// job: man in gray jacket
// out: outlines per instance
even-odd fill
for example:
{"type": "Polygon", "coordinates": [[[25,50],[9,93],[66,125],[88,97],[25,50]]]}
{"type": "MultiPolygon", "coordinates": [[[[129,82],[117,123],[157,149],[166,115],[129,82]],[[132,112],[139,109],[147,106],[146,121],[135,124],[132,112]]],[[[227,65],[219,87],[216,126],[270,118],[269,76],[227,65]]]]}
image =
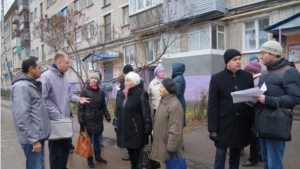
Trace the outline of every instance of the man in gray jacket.
{"type": "MultiPolygon", "coordinates": [[[[40,80],[42,83],[42,93],[44,100],[45,98],[46,105],[49,115],[50,120],[58,120],[63,117],[70,117],[71,108],[70,107],[70,102],[77,104],[84,104],[89,103],[89,98],[81,98],[75,95],[70,92],[69,84],[66,78],[64,73],[68,70],[69,66],[69,58],[66,54],[58,52],[54,57],[54,62],[49,69],[49,70],[42,74],[40,80]]],[[[50,163],[50,169],[66,169],[71,142],[71,139],[61,139],[59,140],[49,140],[49,147],[50,155],[49,153],[50,163]]]]}
{"type": "Polygon", "coordinates": [[[15,127],[19,143],[20,143],[26,157],[26,169],[45,169],[44,154],[44,141],[49,137],[50,133],[50,123],[46,106],[42,97],[41,90],[41,83],[36,81],[42,73],[41,64],[36,57],[31,56],[24,59],[22,63],[22,71],[18,72],[15,76],[12,82],[11,101],[11,107],[13,115],[15,127]]]}

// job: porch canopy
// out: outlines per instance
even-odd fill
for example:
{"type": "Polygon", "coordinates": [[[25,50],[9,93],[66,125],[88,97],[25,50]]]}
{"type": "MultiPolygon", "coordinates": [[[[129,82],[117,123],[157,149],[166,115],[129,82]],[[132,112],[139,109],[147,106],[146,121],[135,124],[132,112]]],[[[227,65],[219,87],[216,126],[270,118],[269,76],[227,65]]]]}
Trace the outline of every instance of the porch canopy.
{"type": "Polygon", "coordinates": [[[288,18],[270,26],[264,29],[266,31],[275,34],[289,36],[293,35],[300,34],[300,13],[298,13],[288,18]]]}
{"type": "Polygon", "coordinates": [[[101,61],[105,60],[118,58],[118,54],[119,55],[117,52],[113,52],[113,51],[108,50],[106,51],[101,51],[89,53],[87,56],[82,59],[83,63],[85,61],[90,62],[101,61]]]}

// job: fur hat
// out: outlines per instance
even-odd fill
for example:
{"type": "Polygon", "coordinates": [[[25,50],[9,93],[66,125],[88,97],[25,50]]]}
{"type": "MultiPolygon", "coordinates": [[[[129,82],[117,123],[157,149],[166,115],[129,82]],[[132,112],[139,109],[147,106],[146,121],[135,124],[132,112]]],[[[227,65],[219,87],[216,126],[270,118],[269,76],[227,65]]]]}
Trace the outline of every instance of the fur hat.
{"type": "Polygon", "coordinates": [[[245,66],[244,70],[251,72],[256,74],[261,73],[261,65],[259,63],[255,62],[250,62],[245,66]]]}
{"type": "Polygon", "coordinates": [[[228,49],[224,54],[224,59],[226,66],[228,62],[233,58],[237,56],[241,56],[241,53],[238,51],[234,49],[228,49]]]}
{"type": "Polygon", "coordinates": [[[269,42],[265,42],[262,46],[260,50],[261,51],[262,51],[276,55],[277,55],[281,56],[282,54],[282,50],[283,52],[282,46],[276,41],[267,41],[269,42]]]}
{"type": "Polygon", "coordinates": [[[96,78],[99,82],[100,78],[99,75],[96,73],[90,73],[88,77],[89,79],[94,78],[96,78]]]}
{"type": "Polygon", "coordinates": [[[170,94],[176,94],[177,92],[177,85],[175,81],[173,79],[169,78],[164,78],[161,82],[162,84],[170,94]]]}
{"type": "Polygon", "coordinates": [[[131,80],[135,85],[139,85],[141,80],[140,76],[136,73],[134,72],[130,72],[124,77],[126,77],[130,79],[131,79],[131,80]]]}
{"type": "Polygon", "coordinates": [[[129,72],[133,71],[133,67],[129,64],[128,64],[124,66],[123,70],[123,74],[127,74],[129,72]]]}

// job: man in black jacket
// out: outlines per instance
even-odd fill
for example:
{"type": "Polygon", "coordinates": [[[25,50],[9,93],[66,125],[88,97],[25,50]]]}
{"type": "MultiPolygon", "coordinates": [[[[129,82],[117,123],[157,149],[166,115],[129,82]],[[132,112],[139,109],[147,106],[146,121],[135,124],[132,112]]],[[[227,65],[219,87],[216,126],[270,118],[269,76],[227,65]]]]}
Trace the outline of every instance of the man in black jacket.
{"type": "Polygon", "coordinates": [[[240,52],[234,49],[229,49],[224,54],[224,58],[226,66],[224,70],[212,76],[210,83],[208,106],[208,130],[210,133],[209,138],[214,141],[216,147],[216,151],[214,167],[216,169],[224,169],[225,165],[227,148],[230,148],[229,169],[239,169],[240,154],[241,148],[245,147],[249,144],[251,124],[250,123],[250,114],[252,110],[245,102],[239,103],[234,103],[230,93],[241,90],[249,89],[254,87],[253,78],[251,74],[241,69],[241,56],[240,52]]]}
{"type": "MultiPolygon", "coordinates": [[[[282,47],[278,42],[274,41],[268,41],[262,45],[261,50],[260,57],[267,68],[267,70],[263,71],[259,82],[259,87],[265,83],[267,87],[267,91],[262,95],[254,95],[253,97],[260,101],[254,106],[255,113],[262,112],[266,109],[274,109],[277,107],[275,99],[279,99],[281,107],[293,110],[294,106],[300,104],[300,80],[299,71],[295,67],[294,63],[288,61],[282,57],[282,47]]],[[[285,148],[285,141],[265,139],[266,138],[259,138],[261,149],[262,160],[263,160],[265,169],[283,169],[282,160],[284,154],[285,148]]]]}

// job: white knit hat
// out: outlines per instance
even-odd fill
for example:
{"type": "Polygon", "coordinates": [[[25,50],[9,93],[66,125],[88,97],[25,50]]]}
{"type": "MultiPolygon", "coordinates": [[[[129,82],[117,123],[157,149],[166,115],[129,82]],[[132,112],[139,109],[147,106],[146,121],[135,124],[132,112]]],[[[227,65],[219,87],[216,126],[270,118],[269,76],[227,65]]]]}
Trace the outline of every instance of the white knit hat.
{"type": "Polygon", "coordinates": [[[125,77],[126,77],[130,79],[131,79],[131,80],[135,85],[139,85],[140,83],[141,78],[140,77],[137,73],[133,72],[129,72],[125,77]]]}
{"type": "Polygon", "coordinates": [[[96,78],[99,82],[100,78],[99,75],[96,73],[90,73],[89,75],[89,79],[94,78],[96,78]]]}
{"type": "Polygon", "coordinates": [[[282,54],[283,49],[282,48],[280,44],[276,41],[267,41],[269,42],[265,42],[262,46],[260,50],[261,51],[262,51],[276,55],[277,55],[281,56],[282,54]]]}

